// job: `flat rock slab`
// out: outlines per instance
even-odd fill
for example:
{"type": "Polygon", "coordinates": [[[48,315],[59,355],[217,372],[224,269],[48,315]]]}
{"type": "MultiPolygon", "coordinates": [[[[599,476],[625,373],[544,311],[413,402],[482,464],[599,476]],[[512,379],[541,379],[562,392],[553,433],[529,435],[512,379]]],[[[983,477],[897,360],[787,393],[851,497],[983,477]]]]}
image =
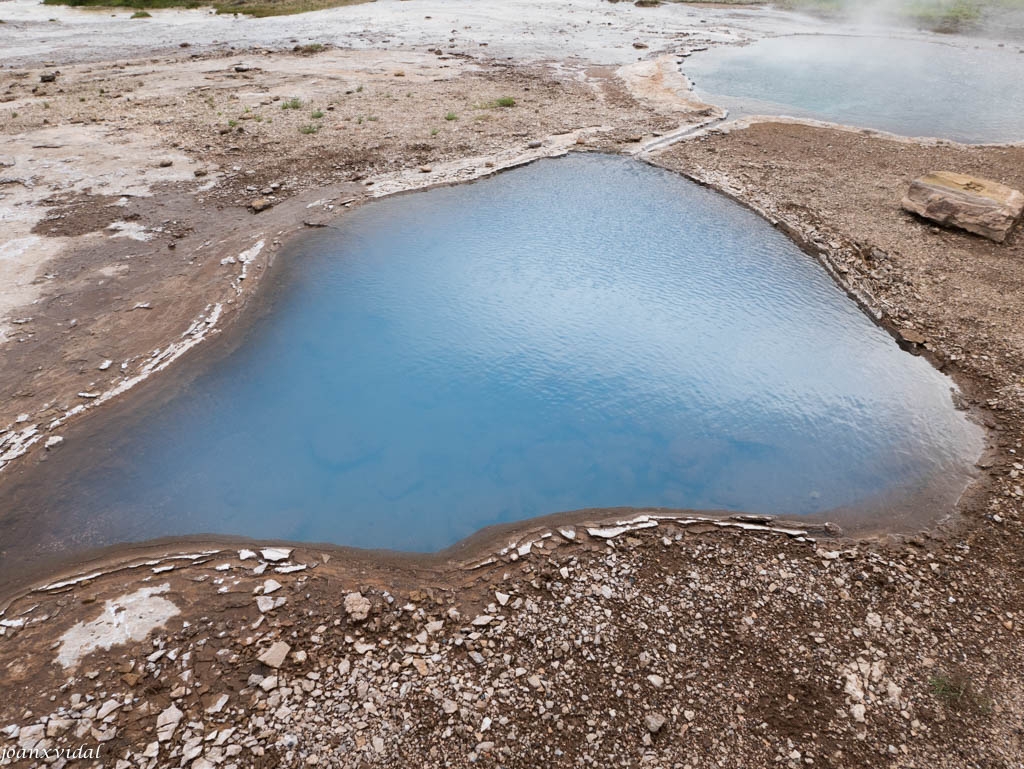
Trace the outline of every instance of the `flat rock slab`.
{"type": "Polygon", "coordinates": [[[259,661],[274,669],[279,669],[284,663],[291,648],[289,644],[281,641],[277,641],[268,649],[261,654],[258,658],[259,661]]]}
{"type": "Polygon", "coordinates": [[[914,180],[902,201],[902,208],[945,226],[954,226],[1001,243],[1024,211],[1024,193],[992,181],[953,172],[941,171],[932,173],[914,180]]]}

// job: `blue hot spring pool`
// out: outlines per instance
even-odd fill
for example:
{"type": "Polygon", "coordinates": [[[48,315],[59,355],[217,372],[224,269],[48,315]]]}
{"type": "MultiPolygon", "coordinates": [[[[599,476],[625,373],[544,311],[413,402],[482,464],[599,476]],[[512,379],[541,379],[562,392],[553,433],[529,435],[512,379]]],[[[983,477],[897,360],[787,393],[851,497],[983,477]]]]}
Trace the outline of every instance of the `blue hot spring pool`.
{"type": "Polygon", "coordinates": [[[923,360],[904,352],[833,284],[819,265],[755,214],[672,173],[616,156],[577,155],[533,164],[480,182],[384,199],[348,213],[332,228],[307,232],[280,255],[272,295],[231,348],[207,358],[170,396],[140,405],[67,442],[37,467],[32,494],[14,499],[22,519],[37,520],[44,540],[92,545],[190,533],[224,533],[423,551],[443,548],[489,524],[588,507],[659,506],[799,514],[868,507],[883,511],[909,495],[930,494],[940,510],[952,508],[982,447],[981,431],[952,406],[951,382],[923,360]]]}
{"type": "Polygon", "coordinates": [[[989,43],[945,43],[887,38],[824,35],[767,38],[745,46],[717,48],[688,57],[681,67],[702,97],[729,109],[732,117],[754,114],[783,115],[812,118],[887,131],[901,135],[943,138],[968,143],[1024,141],[1024,56],[1015,45],[1001,48],[989,43]]]}

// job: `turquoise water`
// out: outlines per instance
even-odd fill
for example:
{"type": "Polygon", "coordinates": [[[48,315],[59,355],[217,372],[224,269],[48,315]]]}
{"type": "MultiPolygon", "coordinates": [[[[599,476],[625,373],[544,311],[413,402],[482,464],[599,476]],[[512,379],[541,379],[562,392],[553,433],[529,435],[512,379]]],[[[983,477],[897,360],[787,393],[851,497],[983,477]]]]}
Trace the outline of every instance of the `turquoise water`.
{"type": "Polygon", "coordinates": [[[950,381],[872,324],[811,259],[756,215],[676,175],[619,157],[578,155],[539,163],[473,184],[395,197],[361,207],[340,219],[336,228],[308,232],[280,255],[279,288],[233,350],[219,357],[161,406],[122,417],[90,436],[73,436],[36,469],[29,501],[14,504],[22,518],[38,521],[41,539],[91,545],[177,534],[213,532],[425,551],[447,546],[489,524],[577,508],[650,505],[803,514],[875,502],[895,493],[940,487],[952,506],[981,447],[980,431],[951,406],[950,381]]]}
{"type": "Polygon", "coordinates": [[[783,115],[814,118],[911,136],[934,137],[970,143],[1024,141],[1024,56],[1015,47],[997,48],[988,43],[983,47],[868,37],[820,36],[791,36],[761,40],[743,47],[722,47],[695,54],[681,65],[700,95],[729,109],[732,117],[754,114],[783,115]]]}

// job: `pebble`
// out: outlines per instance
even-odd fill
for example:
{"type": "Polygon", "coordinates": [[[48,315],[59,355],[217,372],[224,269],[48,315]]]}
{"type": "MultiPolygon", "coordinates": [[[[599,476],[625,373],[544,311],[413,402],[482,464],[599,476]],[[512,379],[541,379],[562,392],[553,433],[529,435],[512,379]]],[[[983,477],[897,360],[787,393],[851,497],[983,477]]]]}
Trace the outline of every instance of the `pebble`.
{"type": "Polygon", "coordinates": [[[646,727],[650,733],[655,734],[659,732],[664,726],[667,720],[663,714],[657,712],[653,712],[645,715],[644,722],[646,727]]]}

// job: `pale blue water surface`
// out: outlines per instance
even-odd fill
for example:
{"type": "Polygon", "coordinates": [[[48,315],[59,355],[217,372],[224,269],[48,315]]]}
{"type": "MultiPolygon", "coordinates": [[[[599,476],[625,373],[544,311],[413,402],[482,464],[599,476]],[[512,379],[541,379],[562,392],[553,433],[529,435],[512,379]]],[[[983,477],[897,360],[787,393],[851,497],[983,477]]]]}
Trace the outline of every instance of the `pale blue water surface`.
{"type": "Polygon", "coordinates": [[[147,406],[88,441],[72,439],[39,468],[50,476],[21,512],[45,522],[46,536],[96,545],[168,535],[215,532],[425,551],[447,546],[488,524],[578,508],[645,505],[802,514],[876,502],[886,496],[941,486],[951,507],[981,446],[981,431],[952,407],[951,382],[923,360],[903,352],[836,287],[817,263],[753,213],[672,173],[619,157],[578,155],[541,162],[473,184],[395,197],[348,212],[333,228],[307,233],[281,253],[275,294],[234,350],[214,360],[158,410],[147,406]]]}
{"type": "Polygon", "coordinates": [[[1001,49],[988,42],[978,45],[889,38],[825,35],[764,38],[745,46],[719,47],[687,57],[681,67],[702,97],[729,109],[732,117],[755,114],[784,115],[819,119],[911,136],[935,137],[970,143],[1024,141],[1024,56],[1015,44],[1001,49]]]}

